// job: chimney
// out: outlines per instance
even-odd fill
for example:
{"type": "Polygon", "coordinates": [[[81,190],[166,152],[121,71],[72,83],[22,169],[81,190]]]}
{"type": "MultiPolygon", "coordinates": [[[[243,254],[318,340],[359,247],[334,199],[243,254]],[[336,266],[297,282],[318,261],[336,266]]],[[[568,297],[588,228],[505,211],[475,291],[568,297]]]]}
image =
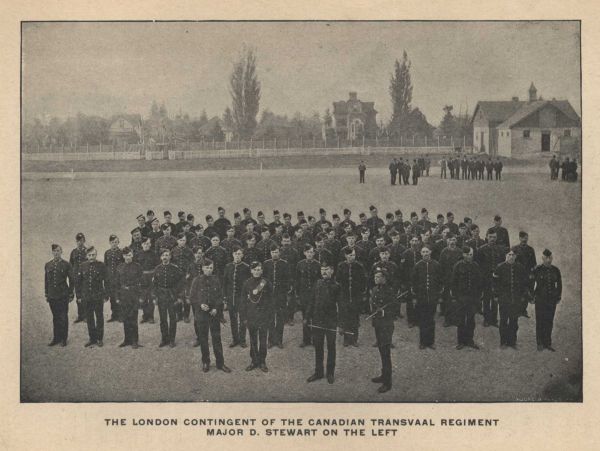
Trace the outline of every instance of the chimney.
{"type": "Polygon", "coordinates": [[[349,92],[349,96],[350,100],[357,100],[357,92],[349,92]]]}
{"type": "Polygon", "coordinates": [[[537,90],[532,82],[530,87],[529,90],[529,102],[533,102],[537,100],[537,90]]]}
{"type": "Polygon", "coordinates": [[[513,102],[517,102],[519,101],[519,97],[515,96],[513,96],[512,99],[513,102]]]}

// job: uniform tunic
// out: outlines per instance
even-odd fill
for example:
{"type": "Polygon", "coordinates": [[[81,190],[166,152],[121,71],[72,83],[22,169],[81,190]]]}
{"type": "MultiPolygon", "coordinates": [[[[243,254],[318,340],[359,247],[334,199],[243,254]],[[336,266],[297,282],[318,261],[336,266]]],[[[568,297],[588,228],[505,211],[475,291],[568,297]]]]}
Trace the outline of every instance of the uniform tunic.
{"type": "Polygon", "coordinates": [[[357,342],[359,330],[359,315],[364,305],[364,299],[368,284],[366,272],[362,264],[356,261],[350,263],[343,261],[338,266],[336,273],[336,280],[341,288],[340,311],[341,322],[344,328],[347,332],[351,332],[355,335],[344,334],[344,343],[349,344],[357,342]]]}
{"type": "Polygon", "coordinates": [[[322,376],[324,372],[323,364],[325,339],[327,342],[327,360],[326,369],[327,375],[333,376],[335,370],[336,350],[336,329],[338,325],[338,311],[341,291],[339,285],[331,278],[329,279],[321,279],[317,281],[307,308],[307,319],[310,324],[317,327],[311,328],[313,340],[313,344],[315,348],[315,374],[322,376]]]}
{"type": "Polygon", "coordinates": [[[398,304],[395,298],[395,293],[392,287],[386,283],[381,285],[376,285],[371,292],[371,304],[375,314],[372,320],[381,360],[381,371],[382,381],[384,385],[392,386],[391,346],[394,329],[394,319],[398,313],[398,304]]]}
{"type": "Polygon", "coordinates": [[[512,346],[516,345],[518,325],[518,318],[522,308],[523,298],[527,291],[528,279],[528,275],[523,266],[516,262],[512,264],[504,262],[499,264],[494,273],[494,290],[499,300],[500,314],[500,344],[505,345],[512,346]]]}
{"type": "Polygon", "coordinates": [[[71,265],[66,260],[60,259],[54,259],[45,264],[45,297],[51,309],[53,317],[53,342],[66,342],[68,335],[68,305],[73,296],[74,282],[74,278],[71,265]]]}
{"type": "Polygon", "coordinates": [[[434,344],[435,338],[435,324],[434,317],[438,302],[442,294],[443,286],[442,272],[439,263],[434,260],[427,261],[423,260],[416,263],[412,271],[411,284],[411,290],[416,299],[416,314],[419,325],[420,333],[420,344],[426,346],[430,346],[434,344]]]}
{"type": "Polygon", "coordinates": [[[477,311],[480,298],[483,292],[483,279],[478,265],[471,261],[461,260],[455,264],[452,272],[451,285],[452,295],[457,299],[457,306],[455,319],[457,324],[457,340],[458,344],[468,345],[473,344],[473,336],[475,325],[474,316],[477,311]]]}
{"type": "Polygon", "coordinates": [[[177,266],[170,263],[166,265],[161,263],[155,269],[152,281],[154,296],[156,297],[159,310],[161,335],[163,343],[169,343],[174,342],[176,334],[176,329],[177,321],[175,307],[177,300],[183,298],[184,294],[185,281],[184,274],[177,266]]]}
{"type": "Polygon", "coordinates": [[[80,264],[76,280],[77,291],[81,294],[81,299],[85,309],[89,337],[91,342],[102,341],[104,329],[103,306],[104,299],[107,297],[107,273],[105,264],[98,261],[91,262],[87,261],[80,264]]]}
{"type": "Polygon", "coordinates": [[[532,273],[534,282],[534,296],[536,316],[536,336],[537,344],[548,347],[552,344],[551,337],[556,306],[561,299],[562,293],[562,279],[560,270],[555,265],[546,265],[542,264],[534,268],[532,273]]]}
{"type": "Polygon", "coordinates": [[[267,341],[269,321],[272,314],[272,307],[271,298],[272,288],[267,280],[261,277],[258,278],[252,277],[244,283],[242,291],[242,302],[241,309],[243,317],[246,319],[250,338],[250,354],[253,366],[257,366],[265,363],[267,352],[267,341]]]}
{"type": "Polygon", "coordinates": [[[248,264],[244,262],[237,263],[231,262],[226,265],[223,280],[223,296],[229,308],[229,312],[233,343],[246,343],[246,328],[240,307],[242,303],[242,289],[244,284],[251,276],[250,268],[248,264]]]}
{"type": "Polygon", "coordinates": [[[154,272],[154,270],[159,263],[159,259],[155,252],[151,249],[147,251],[142,250],[141,252],[134,254],[134,261],[140,265],[142,269],[141,292],[143,315],[144,320],[154,319],[154,305],[152,301],[152,279],[154,272]]]}
{"type": "Polygon", "coordinates": [[[269,335],[269,343],[276,345],[282,343],[283,335],[284,325],[287,320],[287,295],[292,285],[291,281],[292,276],[288,262],[280,258],[276,260],[270,259],[265,261],[263,265],[263,276],[271,283],[272,293],[273,312],[269,335]]]}
{"type": "Polygon", "coordinates": [[[130,344],[138,342],[138,324],[137,320],[138,316],[139,300],[141,297],[141,288],[143,273],[141,265],[132,261],[131,263],[123,263],[117,268],[115,284],[117,288],[124,328],[124,342],[130,344]]]}

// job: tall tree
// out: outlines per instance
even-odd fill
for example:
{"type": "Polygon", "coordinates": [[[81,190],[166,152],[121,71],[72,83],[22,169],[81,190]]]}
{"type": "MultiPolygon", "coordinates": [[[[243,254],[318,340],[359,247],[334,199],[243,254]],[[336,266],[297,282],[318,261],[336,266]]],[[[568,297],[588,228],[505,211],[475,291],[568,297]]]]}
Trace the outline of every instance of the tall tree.
{"type": "Polygon", "coordinates": [[[440,124],[440,131],[443,136],[448,137],[453,136],[457,137],[460,133],[456,119],[452,112],[454,107],[451,105],[445,105],[443,109],[444,113],[445,113],[442,120],[440,124]]]}
{"type": "Polygon", "coordinates": [[[239,138],[243,139],[247,139],[252,136],[257,126],[257,122],[256,118],[258,113],[259,107],[261,86],[256,73],[256,56],[253,49],[244,47],[239,58],[234,64],[232,72],[230,76],[230,94],[232,98],[232,115],[235,131],[239,138]]]}
{"type": "Polygon", "coordinates": [[[389,90],[392,102],[393,111],[390,125],[391,133],[395,135],[401,135],[407,133],[407,119],[411,111],[412,94],[413,88],[410,74],[411,62],[408,58],[406,50],[404,51],[401,64],[398,60],[395,61],[394,72],[391,76],[389,90]]]}

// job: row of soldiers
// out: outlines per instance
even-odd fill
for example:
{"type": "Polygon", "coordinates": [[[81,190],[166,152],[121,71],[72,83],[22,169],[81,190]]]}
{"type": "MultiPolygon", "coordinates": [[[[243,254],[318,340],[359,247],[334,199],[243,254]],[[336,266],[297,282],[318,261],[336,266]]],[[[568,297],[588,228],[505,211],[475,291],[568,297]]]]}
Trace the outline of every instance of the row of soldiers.
{"type": "Polygon", "coordinates": [[[428,157],[421,157],[417,159],[413,159],[412,164],[409,159],[398,158],[394,157],[389,164],[388,169],[389,167],[391,185],[395,185],[398,178],[398,185],[408,185],[412,172],[412,184],[417,186],[419,177],[424,176],[429,176],[431,161],[428,157]]]}
{"type": "Polygon", "coordinates": [[[558,180],[559,176],[559,172],[561,172],[561,181],[569,181],[573,182],[577,181],[578,177],[577,171],[578,167],[577,161],[574,157],[571,161],[567,156],[565,160],[557,159],[554,154],[549,163],[550,173],[550,180],[558,180]]]}
{"type": "Polygon", "coordinates": [[[501,180],[503,164],[499,157],[493,161],[491,157],[485,160],[483,158],[475,157],[468,158],[464,155],[462,159],[454,157],[444,158],[440,159],[440,178],[447,178],[447,171],[450,171],[450,179],[483,180],[484,176],[488,180],[501,180]],[[487,175],[483,176],[485,172],[487,175]]]}
{"type": "MultiPolygon", "coordinates": [[[[158,306],[162,339],[159,346],[175,346],[177,320],[189,321],[190,308],[194,313],[194,325],[205,371],[209,369],[208,335],[210,331],[217,367],[226,372],[219,331],[227,309],[233,337],[230,347],[245,346],[247,332],[250,338],[251,369],[268,370],[265,359],[268,346],[283,347],[283,329],[299,309],[303,317],[302,347],[314,344],[317,356],[315,376],[323,377],[323,338],[327,339],[329,351],[334,353],[335,340],[327,335],[339,327],[346,346],[358,346],[360,314],[368,310],[373,317],[382,363],[381,381],[386,392],[391,386],[390,351],[394,320],[402,316],[400,305],[405,302],[408,327],[420,327],[420,349],[435,348],[435,315],[439,304],[447,326],[457,326],[457,348],[473,346],[474,316],[478,311],[484,315],[484,326],[499,326],[501,347],[515,347],[518,316],[526,314],[526,303],[535,292],[538,349],[551,349],[551,334],[554,311],[562,290],[560,272],[551,263],[551,254],[545,250],[542,265],[537,265],[533,249],[527,243],[527,233],[520,233],[520,244],[511,249],[508,234],[499,215],[483,240],[479,235],[479,228],[468,219],[457,225],[451,212],[431,223],[426,208],[421,209],[421,220],[413,211],[410,221],[403,222],[401,210],[383,221],[371,205],[369,218],[356,225],[346,209],[343,220],[328,222],[324,208],[320,210],[320,219],[311,226],[300,213],[298,223],[284,231],[291,215],[285,213],[283,223],[274,214],[274,221],[267,225],[262,214],[256,222],[247,208],[239,225],[247,230],[236,239],[236,225],[225,219],[225,210],[220,207],[217,222],[207,217],[207,227],[191,224],[181,211],[179,224],[172,224],[169,211],[164,213],[165,222],[157,228],[158,219],[150,212],[150,219],[138,215],[138,226],[132,232],[132,243],[123,250],[113,234],[103,262],[97,261],[97,250],[86,246],[83,234],[77,234],[78,247],[72,251],[70,263],[60,259],[61,247],[53,244],[54,259],[46,265],[46,296],[54,315],[55,335],[50,344],[66,345],[68,301],[75,296],[88,324],[89,340],[86,346],[103,345],[103,302],[110,299],[114,320],[123,320],[125,336],[122,346],[139,347],[137,328],[139,304],[143,308],[142,322],[153,322],[154,306],[158,306]],[[315,316],[315,304],[335,303],[315,316]],[[172,229],[181,230],[173,238],[172,229]]],[[[333,379],[333,364],[328,360],[327,377],[333,379]]]]}

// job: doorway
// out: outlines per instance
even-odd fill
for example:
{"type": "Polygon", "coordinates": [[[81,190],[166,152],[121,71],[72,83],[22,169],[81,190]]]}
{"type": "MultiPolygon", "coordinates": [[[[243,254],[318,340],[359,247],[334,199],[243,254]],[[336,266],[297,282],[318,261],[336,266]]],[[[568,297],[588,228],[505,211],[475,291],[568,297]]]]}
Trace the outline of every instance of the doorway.
{"type": "Polygon", "coordinates": [[[541,137],[541,150],[542,152],[546,152],[550,151],[550,132],[542,132],[541,137]]]}

